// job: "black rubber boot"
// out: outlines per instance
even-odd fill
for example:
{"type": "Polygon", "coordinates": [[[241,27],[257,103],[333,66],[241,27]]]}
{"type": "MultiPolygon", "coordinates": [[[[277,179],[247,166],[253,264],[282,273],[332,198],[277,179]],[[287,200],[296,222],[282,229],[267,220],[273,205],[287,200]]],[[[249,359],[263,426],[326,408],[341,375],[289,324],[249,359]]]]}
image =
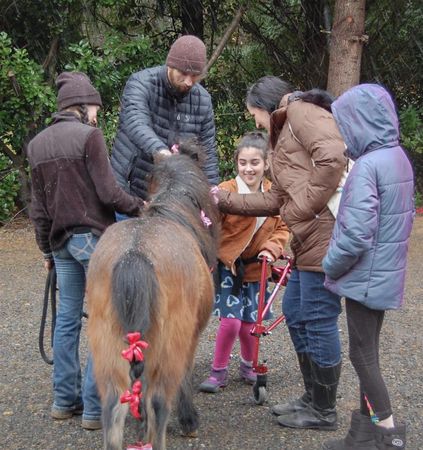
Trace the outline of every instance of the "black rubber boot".
{"type": "Polygon", "coordinates": [[[312,401],[308,404],[306,408],[289,414],[282,415],[278,419],[279,424],[286,427],[308,429],[333,430],[337,430],[336,397],[337,388],[341,370],[341,362],[334,366],[330,367],[320,367],[310,359],[312,376],[312,401]]]}
{"type": "Polygon", "coordinates": [[[372,423],[369,416],[362,415],[358,409],[352,412],[351,421],[351,425],[347,436],[343,439],[336,439],[330,440],[324,443],[322,449],[325,450],[379,450],[376,446],[375,427],[372,423]]]}
{"type": "Polygon", "coordinates": [[[311,401],[312,397],[311,393],[312,391],[312,381],[310,360],[307,353],[297,353],[299,364],[300,369],[302,374],[304,383],[305,391],[303,395],[297,399],[292,400],[286,403],[274,405],[271,410],[273,414],[277,415],[281,415],[293,413],[306,408],[311,401]]]}
{"type": "Polygon", "coordinates": [[[393,428],[389,429],[374,425],[375,432],[376,436],[376,448],[379,450],[400,450],[405,449],[406,443],[406,424],[401,424],[403,425],[398,425],[393,428]]]}

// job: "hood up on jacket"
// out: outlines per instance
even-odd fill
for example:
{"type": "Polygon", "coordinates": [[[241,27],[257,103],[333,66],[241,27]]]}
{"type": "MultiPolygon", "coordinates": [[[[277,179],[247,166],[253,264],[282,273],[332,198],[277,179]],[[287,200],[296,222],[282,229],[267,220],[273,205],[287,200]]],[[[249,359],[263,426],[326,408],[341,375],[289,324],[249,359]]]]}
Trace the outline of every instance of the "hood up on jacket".
{"type": "Polygon", "coordinates": [[[399,145],[399,125],[395,107],[393,102],[387,91],[380,86],[375,84],[361,84],[350,89],[340,96],[332,105],[332,112],[347,147],[347,156],[353,160],[355,160],[366,153],[381,148],[394,147],[399,145]]]}

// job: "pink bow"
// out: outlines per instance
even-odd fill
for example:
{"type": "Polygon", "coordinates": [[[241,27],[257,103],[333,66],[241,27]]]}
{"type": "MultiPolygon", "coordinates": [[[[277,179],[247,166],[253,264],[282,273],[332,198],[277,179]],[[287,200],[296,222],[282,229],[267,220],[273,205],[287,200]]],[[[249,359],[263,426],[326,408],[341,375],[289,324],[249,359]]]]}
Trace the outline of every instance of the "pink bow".
{"type": "Polygon", "coordinates": [[[172,154],[179,154],[179,145],[177,144],[173,144],[171,148],[171,150],[170,148],[172,154]]]}
{"type": "Polygon", "coordinates": [[[152,444],[150,443],[143,444],[141,441],[137,442],[137,443],[129,445],[126,450],[152,450],[152,444]]]}
{"type": "Polygon", "coordinates": [[[144,359],[143,351],[141,350],[148,348],[148,343],[141,340],[141,333],[137,332],[132,333],[128,333],[127,336],[128,343],[130,344],[128,349],[122,351],[121,353],[122,357],[130,362],[134,361],[143,361],[144,359]]]}
{"type": "Polygon", "coordinates": [[[212,222],[209,217],[208,218],[203,210],[201,210],[200,217],[201,215],[201,219],[205,227],[208,228],[212,225],[212,222]]]}
{"type": "Polygon", "coordinates": [[[121,395],[120,400],[121,403],[130,403],[130,410],[133,416],[138,419],[141,419],[141,416],[139,410],[140,401],[142,397],[142,382],[138,380],[134,382],[132,388],[132,392],[128,390],[123,394],[121,395]]]}
{"type": "Polygon", "coordinates": [[[217,205],[219,202],[218,196],[219,188],[218,186],[212,186],[210,189],[210,193],[212,197],[215,204],[217,205]]]}

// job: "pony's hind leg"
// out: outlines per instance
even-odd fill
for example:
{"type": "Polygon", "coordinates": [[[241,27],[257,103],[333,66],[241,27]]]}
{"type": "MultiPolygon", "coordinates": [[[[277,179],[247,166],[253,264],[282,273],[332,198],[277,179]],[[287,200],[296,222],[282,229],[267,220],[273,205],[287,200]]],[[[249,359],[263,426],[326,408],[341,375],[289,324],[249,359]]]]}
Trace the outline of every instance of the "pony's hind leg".
{"type": "Polygon", "coordinates": [[[122,450],[123,433],[125,421],[129,406],[120,404],[119,396],[113,388],[110,385],[107,390],[106,396],[102,411],[102,420],[104,440],[104,450],[122,450]]]}
{"type": "Polygon", "coordinates": [[[177,405],[177,414],[181,429],[183,435],[189,437],[196,437],[197,433],[196,433],[199,426],[199,418],[198,413],[194,405],[193,400],[192,387],[191,372],[188,371],[185,378],[182,383],[178,394],[177,405]]]}
{"type": "Polygon", "coordinates": [[[152,443],[153,450],[166,450],[166,433],[170,412],[170,406],[166,401],[164,397],[155,393],[152,397],[150,401],[147,401],[147,415],[148,419],[147,424],[147,441],[152,443]]]}

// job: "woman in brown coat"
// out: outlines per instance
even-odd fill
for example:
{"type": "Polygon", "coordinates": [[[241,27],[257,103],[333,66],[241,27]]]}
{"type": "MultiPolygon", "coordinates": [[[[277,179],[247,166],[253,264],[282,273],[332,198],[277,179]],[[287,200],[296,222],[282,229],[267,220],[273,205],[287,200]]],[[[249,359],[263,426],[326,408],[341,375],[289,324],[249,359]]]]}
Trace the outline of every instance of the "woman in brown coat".
{"type": "Polygon", "coordinates": [[[343,141],[330,111],[331,98],[326,92],[314,90],[304,93],[292,91],[289,85],[276,77],[263,77],[249,89],[247,96],[247,108],[256,120],[256,126],[269,130],[271,148],[269,158],[272,183],[271,191],[245,195],[219,190],[219,206],[221,211],[232,214],[264,216],[279,214],[294,236],[290,245],[296,262],[283,298],[283,311],[298,358],[305,385],[305,393],[298,399],[273,407],[272,411],[279,416],[278,421],[282,426],[317,429],[337,429],[336,393],[341,367],[341,355],[337,319],[341,311],[340,297],[324,288],[324,275],[321,264],[327,249],[335,219],[327,204],[336,192],[346,165],[345,149],[343,141]]]}

